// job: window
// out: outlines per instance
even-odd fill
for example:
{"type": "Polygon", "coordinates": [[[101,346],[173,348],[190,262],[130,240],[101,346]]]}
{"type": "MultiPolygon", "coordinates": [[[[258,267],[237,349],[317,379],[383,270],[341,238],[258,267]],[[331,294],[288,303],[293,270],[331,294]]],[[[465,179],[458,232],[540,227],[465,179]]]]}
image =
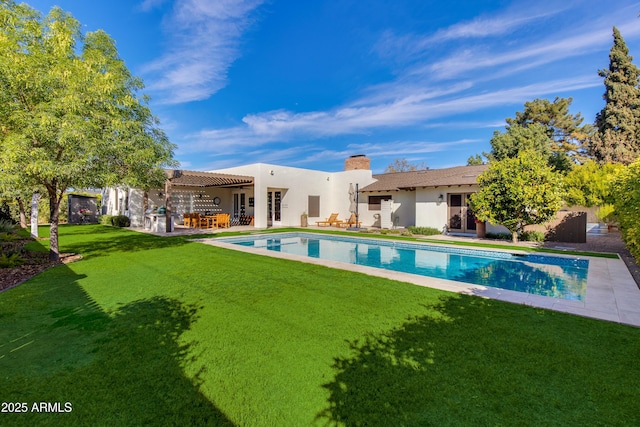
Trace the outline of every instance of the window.
{"type": "Polygon", "coordinates": [[[320,196],[310,196],[312,195],[308,196],[308,216],[311,217],[319,217],[320,215],[320,196]]]}
{"type": "Polygon", "coordinates": [[[384,200],[390,200],[393,198],[389,195],[384,195],[382,196],[369,196],[369,207],[368,205],[369,210],[381,210],[381,201],[384,200]]]}

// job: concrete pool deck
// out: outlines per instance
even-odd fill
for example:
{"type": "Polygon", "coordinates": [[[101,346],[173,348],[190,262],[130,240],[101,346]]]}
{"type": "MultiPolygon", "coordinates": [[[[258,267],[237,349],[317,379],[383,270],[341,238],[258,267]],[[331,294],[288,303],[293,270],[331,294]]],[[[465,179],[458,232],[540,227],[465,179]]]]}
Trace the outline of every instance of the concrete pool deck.
{"type": "MultiPolygon", "coordinates": [[[[589,260],[586,295],[584,301],[573,301],[466,283],[352,264],[344,262],[333,261],[245,246],[224,242],[224,238],[196,239],[199,242],[227,249],[326,266],[332,268],[341,269],[447,291],[476,296],[562,312],[640,327],[640,290],[622,259],[574,256],[553,253],[553,256],[585,259],[589,260]]],[[[511,252],[519,252],[514,248],[511,252]]]]}

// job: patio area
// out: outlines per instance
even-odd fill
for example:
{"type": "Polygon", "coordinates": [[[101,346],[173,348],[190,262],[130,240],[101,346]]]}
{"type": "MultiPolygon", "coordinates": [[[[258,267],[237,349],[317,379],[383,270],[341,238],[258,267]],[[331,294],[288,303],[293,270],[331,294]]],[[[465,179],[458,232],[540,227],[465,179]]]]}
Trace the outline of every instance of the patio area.
{"type": "Polygon", "coordinates": [[[232,225],[228,228],[199,228],[187,227],[181,224],[174,224],[174,231],[169,233],[160,231],[158,232],[142,227],[130,227],[131,230],[158,236],[171,236],[190,235],[213,234],[222,232],[255,231],[255,227],[247,225],[232,225]]]}

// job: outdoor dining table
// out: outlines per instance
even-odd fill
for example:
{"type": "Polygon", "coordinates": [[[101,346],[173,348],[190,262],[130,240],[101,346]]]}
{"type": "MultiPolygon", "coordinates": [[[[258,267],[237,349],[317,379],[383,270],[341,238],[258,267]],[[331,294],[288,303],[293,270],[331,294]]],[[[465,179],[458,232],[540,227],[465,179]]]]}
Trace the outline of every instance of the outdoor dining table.
{"type": "Polygon", "coordinates": [[[217,219],[217,214],[213,214],[215,215],[206,215],[204,216],[207,221],[207,228],[218,228],[217,219]]]}

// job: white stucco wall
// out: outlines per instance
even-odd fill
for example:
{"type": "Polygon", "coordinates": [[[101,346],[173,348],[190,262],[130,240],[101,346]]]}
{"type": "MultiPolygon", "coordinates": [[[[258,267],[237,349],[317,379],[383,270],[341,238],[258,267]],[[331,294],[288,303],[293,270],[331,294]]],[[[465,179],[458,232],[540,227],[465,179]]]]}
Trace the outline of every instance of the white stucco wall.
{"type": "Polygon", "coordinates": [[[436,188],[416,189],[416,218],[415,225],[419,227],[431,227],[443,231],[448,223],[448,216],[447,193],[444,189],[436,188]],[[442,194],[442,201],[439,200],[442,194]]]}
{"type": "Polygon", "coordinates": [[[415,207],[416,199],[416,192],[412,191],[400,191],[393,194],[393,209],[392,218],[393,224],[402,227],[407,227],[415,224],[416,220],[416,211],[415,207]]]}
{"type": "Polygon", "coordinates": [[[360,193],[360,203],[359,208],[360,220],[364,226],[375,227],[380,227],[383,222],[380,217],[383,214],[381,210],[369,210],[369,196],[390,196],[393,203],[390,221],[393,225],[400,227],[407,227],[415,224],[416,218],[415,201],[416,203],[416,195],[415,191],[391,191],[387,192],[360,193]]]}
{"type": "MultiPolygon", "coordinates": [[[[255,217],[254,224],[257,229],[268,227],[267,208],[267,191],[282,191],[281,226],[299,226],[301,213],[308,212],[308,195],[320,196],[320,216],[307,218],[310,225],[315,225],[316,221],[324,220],[334,212],[339,214],[338,218],[345,220],[350,216],[349,186],[359,184],[360,189],[374,181],[371,170],[359,170],[328,172],[259,163],[214,171],[210,172],[253,176],[255,185],[238,188],[201,188],[173,186],[172,191],[172,213],[177,214],[176,223],[181,224],[183,213],[195,211],[204,212],[208,211],[233,213],[233,194],[245,193],[245,214],[255,217]],[[222,200],[217,207],[213,205],[214,196],[222,200]],[[254,207],[249,206],[249,197],[254,197],[254,207]]],[[[413,191],[395,191],[379,193],[360,193],[359,198],[359,219],[364,227],[380,226],[379,211],[369,211],[368,195],[390,195],[393,201],[392,218],[397,218],[397,225],[401,227],[415,226],[430,227],[443,231],[448,223],[448,194],[453,193],[470,193],[478,190],[477,186],[459,187],[419,188],[413,191]]],[[[118,188],[108,188],[103,191],[103,202],[107,215],[128,214],[134,227],[143,227],[143,191],[138,189],[129,189],[129,211],[125,205],[128,189],[118,188]]],[[[148,191],[149,207],[164,205],[164,189],[156,189],[148,191]]],[[[506,228],[488,224],[486,232],[507,232],[506,228]]]]}
{"type": "MultiPolygon", "coordinates": [[[[448,198],[448,194],[473,193],[479,191],[479,186],[464,186],[462,187],[448,187],[420,189],[416,189],[416,226],[423,227],[432,227],[442,231],[446,230],[449,221],[448,198]],[[441,194],[443,197],[443,202],[438,202],[441,194]]],[[[493,233],[503,233],[509,231],[503,226],[499,225],[487,224],[486,231],[493,233]]]]}
{"type": "MultiPolygon", "coordinates": [[[[430,227],[435,228],[441,231],[445,231],[449,220],[448,199],[448,194],[472,193],[478,191],[478,186],[453,186],[451,187],[419,188],[413,191],[400,191],[380,192],[364,194],[362,199],[367,200],[369,195],[390,195],[394,203],[394,209],[393,216],[399,218],[398,225],[402,227],[406,227],[414,225],[420,227],[430,227]]],[[[379,211],[368,211],[368,205],[364,205],[365,210],[361,209],[363,213],[362,217],[367,219],[371,218],[371,224],[379,224],[379,221],[375,222],[374,214],[379,214],[379,211]]],[[[491,230],[501,230],[503,227],[493,227],[492,225],[491,230]]]]}
{"type": "Polygon", "coordinates": [[[255,217],[254,221],[257,228],[266,228],[268,224],[267,195],[268,191],[282,191],[282,210],[281,226],[299,226],[301,216],[304,212],[308,213],[308,195],[320,196],[320,216],[307,218],[310,224],[315,224],[315,221],[324,220],[334,212],[339,214],[338,218],[345,220],[349,218],[349,185],[358,183],[360,188],[373,182],[371,170],[358,170],[335,172],[328,172],[260,163],[211,171],[210,172],[254,176],[255,217]]]}

